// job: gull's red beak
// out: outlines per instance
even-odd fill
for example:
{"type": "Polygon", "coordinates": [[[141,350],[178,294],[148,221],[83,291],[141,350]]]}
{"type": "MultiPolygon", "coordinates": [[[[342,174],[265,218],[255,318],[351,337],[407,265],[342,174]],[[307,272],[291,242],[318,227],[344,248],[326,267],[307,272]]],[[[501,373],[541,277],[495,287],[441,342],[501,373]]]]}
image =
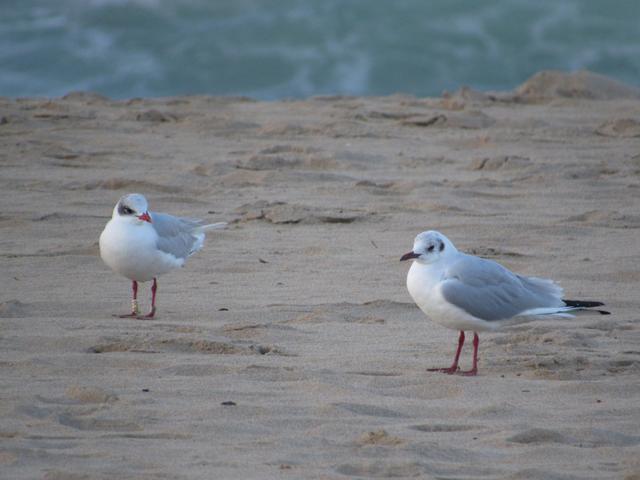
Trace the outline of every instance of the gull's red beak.
{"type": "Polygon", "coordinates": [[[419,254],[417,254],[412,251],[403,255],[400,259],[400,261],[403,261],[411,259],[417,258],[421,255],[419,254]]]}
{"type": "Polygon", "coordinates": [[[137,218],[143,221],[145,221],[151,223],[152,223],[152,220],[148,212],[144,212],[144,213],[138,216],[137,218]]]}

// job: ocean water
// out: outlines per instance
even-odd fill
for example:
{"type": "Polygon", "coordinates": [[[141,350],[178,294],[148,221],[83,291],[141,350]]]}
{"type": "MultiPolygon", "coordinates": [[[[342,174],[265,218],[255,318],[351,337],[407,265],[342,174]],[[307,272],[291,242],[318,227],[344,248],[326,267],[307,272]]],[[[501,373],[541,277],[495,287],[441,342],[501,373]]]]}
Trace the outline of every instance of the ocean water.
{"type": "Polygon", "coordinates": [[[465,85],[484,90],[511,89],[541,69],[592,70],[640,86],[640,0],[119,0],[0,0],[0,96],[59,96],[75,90],[91,90],[115,98],[188,94],[245,95],[265,100],[327,94],[382,95],[399,92],[429,97],[465,85]]]}

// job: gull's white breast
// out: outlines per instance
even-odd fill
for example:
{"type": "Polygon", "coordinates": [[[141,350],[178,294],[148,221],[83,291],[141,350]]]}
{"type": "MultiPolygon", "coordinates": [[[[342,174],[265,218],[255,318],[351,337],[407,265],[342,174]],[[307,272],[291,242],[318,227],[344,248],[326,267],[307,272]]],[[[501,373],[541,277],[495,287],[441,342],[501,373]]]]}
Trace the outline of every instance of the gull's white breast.
{"type": "Polygon", "coordinates": [[[494,330],[497,325],[492,324],[469,314],[463,310],[445,300],[441,292],[441,286],[444,269],[439,262],[427,265],[414,261],[407,275],[407,288],[416,305],[433,321],[449,329],[472,331],[487,331],[494,330]]]}
{"type": "Polygon", "coordinates": [[[99,242],[101,258],[112,269],[118,273],[132,280],[143,282],[148,281],[183,265],[185,259],[179,259],[172,255],[158,250],[157,245],[158,236],[153,226],[144,221],[139,224],[129,223],[116,218],[109,221],[100,237],[99,242]]]}

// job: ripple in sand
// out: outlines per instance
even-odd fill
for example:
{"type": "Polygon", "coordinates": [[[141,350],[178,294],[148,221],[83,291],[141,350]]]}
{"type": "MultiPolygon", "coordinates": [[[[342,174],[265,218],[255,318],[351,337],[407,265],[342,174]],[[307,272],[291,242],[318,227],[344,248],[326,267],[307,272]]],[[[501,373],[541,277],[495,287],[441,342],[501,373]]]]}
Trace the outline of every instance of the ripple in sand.
{"type": "Polygon", "coordinates": [[[43,480],[89,480],[93,477],[88,474],[78,473],[61,470],[50,470],[43,476],[43,480]]]}
{"type": "Polygon", "coordinates": [[[599,126],[595,131],[597,135],[619,138],[623,138],[640,137],[640,122],[634,119],[626,118],[624,119],[619,119],[608,121],[599,126]]]}
{"type": "Polygon", "coordinates": [[[567,222],[572,222],[579,223],[591,226],[601,226],[613,228],[640,228],[640,215],[625,214],[615,211],[592,210],[566,218],[562,223],[567,222]]]}
{"type": "Polygon", "coordinates": [[[481,171],[514,170],[526,168],[532,165],[531,160],[527,157],[523,157],[515,155],[503,155],[505,156],[487,157],[474,159],[471,163],[469,167],[472,170],[481,171]]]}
{"type": "Polygon", "coordinates": [[[394,462],[374,461],[376,462],[352,464],[343,464],[336,467],[336,471],[341,474],[354,477],[379,478],[415,477],[420,476],[423,472],[423,468],[417,463],[413,462],[401,463],[394,462]]]}
{"type": "Polygon", "coordinates": [[[62,425],[85,431],[138,431],[142,430],[142,426],[134,422],[116,419],[102,418],[93,418],[82,416],[75,416],[71,414],[62,414],[58,416],[58,422],[62,425]]]}
{"type": "Polygon", "coordinates": [[[171,339],[149,340],[138,338],[131,339],[111,341],[93,346],[87,350],[91,353],[126,352],[149,353],[175,352],[182,353],[221,354],[246,354],[252,351],[248,348],[241,347],[229,343],[216,341],[183,339],[171,339]]]}
{"type": "Polygon", "coordinates": [[[399,437],[388,434],[385,430],[381,429],[382,430],[371,431],[364,434],[356,440],[355,444],[359,446],[377,445],[388,446],[394,446],[399,445],[405,443],[405,441],[399,437]]]}
{"type": "Polygon", "coordinates": [[[509,437],[506,440],[511,442],[523,444],[555,443],[587,448],[608,447],[630,447],[640,444],[640,436],[634,436],[608,430],[598,429],[587,429],[571,431],[571,434],[565,434],[555,430],[540,428],[532,428],[509,437]]]}
{"type": "Polygon", "coordinates": [[[17,300],[9,300],[4,302],[0,302],[0,318],[19,318],[27,316],[27,305],[17,300]]]}
{"type": "Polygon", "coordinates": [[[111,179],[92,181],[93,182],[70,182],[64,187],[69,190],[94,190],[98,189],[113,190],[146,191],[157,191],[167,193],[172,193],[183,192],[183,188],[174,187],[166,185],[162,185],[142,180],[136,180],[120,178],[111,178],[111,179]]]}
{"type": "Polygon", "coordinates": [[[341,409],[360,415],[372,416],[390,418],[403,418],[407,416],[401,413],[384,407],[380,407],[372,405],[349,403],[333,403],[332,405],[341,409]]]}
{"type": "Polygon", "coordinates": [[[413,315],[415,312],[415,305],[410,303],[404,303],[387,300],[374,300],[358,304],[343,302],[332,304],[309,306],[307,311],[296,317],[285,321],[284,323],[311,323],[342,322],[368,324],[383,324],[386,322],[385,317],[390,316],[398,317],[405,315],[413,315]]]}
{"type": "Polygon", "coordinates": [[[488,128],[496,123],[495,119],[480,111],[471,111],[467,112],[448,112],[446,115],[441,113],[432,115],[422,116],[416,116],[404,119],[400,122],[403,125],[421,127],[445,127],[465,129],[477,129],[488,128]]]}
{"type": "Polygon", "coordinates": [[[284,202],[276,202],[258,201],[252,203],[243,205],[235,211],[241,215],[240,221],[263,220],[275,224],[296,224],[341,223],[352,223],[356,221],[363,220],[370,215],[366,212],[334,208],[323,208],[311,207],[298,204],[291,204],[284,202]]]}
{"type": "Polygon", "coordinates": [[[118,399],[117,395],[108,392],[98,387],[77,386],[76,385],[68,387],[65,391],[67,397],[80,403],[90,404],[95,403],[112,403],[117,401],[118,399]]]}
{"type": "Polygon", "coordinates": [[[290,145],[275,145],[260,150],[243,160],[237,161],[234,165],[236,168],[249,170],[269,170],[292,169],[329,170],[338,168],[340,166],[335,158],[325,156],[320,154],[320,150],[316,148],[290,145]]]}
{"type": "Polygon", "coordinates": [[[136,114],[134,118],[138,121],[145,122],[157,123],[174,122],[178,121],[179,117],[175,114],[170,112],[163,112],[156,109],[151,109],[136,114]]]}
{"type": "Polygon", "coordinates": [[[466,425],[444,424],[424,424],[422,425],[417,425],[409,427],[414,430],[425,432],[433,433],[452,432],[457,432],[473,430],[480,429],[484,427],[477,425],[466,425]]]}

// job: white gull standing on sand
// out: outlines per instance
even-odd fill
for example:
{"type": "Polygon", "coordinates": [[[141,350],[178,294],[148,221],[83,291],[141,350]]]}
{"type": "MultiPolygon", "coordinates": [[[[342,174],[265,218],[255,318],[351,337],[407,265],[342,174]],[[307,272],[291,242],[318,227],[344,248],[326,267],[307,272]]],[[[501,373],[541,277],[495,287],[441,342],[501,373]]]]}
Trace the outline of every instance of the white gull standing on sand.
{"type": "MultiPolygon", "coordinates": [[[[415,239],[412,251],[402,256],[400,261],[414,259],[407,276],[407,287],[411,296],[420,309],[438,324],[460,331],[458,345],[453,364],[446,368],[428,369],[450,374],[477,375],[477,356],[480,331],[492,331],[504,326],[547,317],[573,317],[572,313],[604,305],[602,302],[562,300],[563,289],[551,280],[515,274],[496,262],[459,252],[448,238],[436,231],[426,231],[419,234],[415,239]],[[474,332],[472,369],[467,371],[459,371],[458,361],[465,338],[464,330],[474,332]]],[[[601,310],[591,310],[603,314],[610,314],[601,310]]]]}
{"type": "Polygon", "coordinates": [[[157,284],[156,277],[172,270],[183,266],[187,258],[202,248],[206,230],[225,228],[226,222],[204,225],[198,220],[177,217],[162,213],[149,212],[147,200],[142,194],[133,193],[122,196],[114,208],[112,218],[106,225],[99,239],[100,255],[104,262],[114,271],[132,280],[132,289],[133,293],[131,313],[119,317],[132,317],[142,319],[154,318],[157,284]],[[138,282],[145,282],[153,279],[151,311],[143,317],[139,315],[137,296],[138,282]]]}

